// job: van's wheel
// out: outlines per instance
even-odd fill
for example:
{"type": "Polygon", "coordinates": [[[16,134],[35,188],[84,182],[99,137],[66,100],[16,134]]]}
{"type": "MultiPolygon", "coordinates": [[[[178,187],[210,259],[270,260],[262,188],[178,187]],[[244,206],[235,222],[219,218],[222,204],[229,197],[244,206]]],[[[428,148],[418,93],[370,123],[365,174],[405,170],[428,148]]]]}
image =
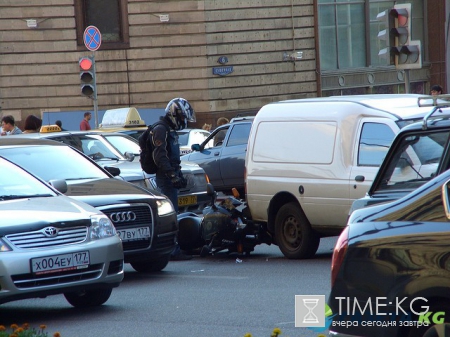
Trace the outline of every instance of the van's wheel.
{"type": "Polygon", "coordinates": [[[320,238],[312,229],[305,215],[296,203],[291,202],[282,206],[277,213],[275,221],[275,239],[282,253],[289,259],[303,259],[310,258],[314,256],[319,246],[320,238]]]}
{"type": "Polygon", "coordinates": [[[130,264],[137,272],[144,273],[158,272],[163,270],[168,264],[170,259],[170,253],[169,255],[160,257],[159,259],[155,260],[148,260],[136,261],[130,262],[130,264]]]}
{"type": "Polygon", "coordinates": [[[99,306],[105,303],[109,298],[112,292],[112,288],[105,288],[103,289],[98,289],[82,291],[63,293],[66,299],[72,306],[77,307],[88,307],[99,306]]]}

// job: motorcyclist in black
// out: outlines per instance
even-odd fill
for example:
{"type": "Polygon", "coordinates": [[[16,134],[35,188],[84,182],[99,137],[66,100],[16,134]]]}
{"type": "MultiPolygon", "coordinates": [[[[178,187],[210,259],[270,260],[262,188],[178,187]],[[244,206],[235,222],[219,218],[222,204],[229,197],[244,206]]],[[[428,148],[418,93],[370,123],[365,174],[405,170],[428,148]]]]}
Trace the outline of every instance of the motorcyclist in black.
{"type": "MultiPolygon", "coordinates": [[[[161,192],[167,196],[171,201],[178,214],[178,189],[186,186],[186,181],[182,174],[180,164],[180,153],[177,130],[181,130],[187,127],[187,122],[196,122],[194,110],[188,101],[182,98],[174,98],[168,104],[165,110],[165,116],[160,117],[160,122],[156,124],[152,131],[152,141],[154,146],[153,157],[158,169],[156,173],[156,183],[161,192]]],[[[175,255],[179,253],[179,246],[174,253],[175,255]]]]}

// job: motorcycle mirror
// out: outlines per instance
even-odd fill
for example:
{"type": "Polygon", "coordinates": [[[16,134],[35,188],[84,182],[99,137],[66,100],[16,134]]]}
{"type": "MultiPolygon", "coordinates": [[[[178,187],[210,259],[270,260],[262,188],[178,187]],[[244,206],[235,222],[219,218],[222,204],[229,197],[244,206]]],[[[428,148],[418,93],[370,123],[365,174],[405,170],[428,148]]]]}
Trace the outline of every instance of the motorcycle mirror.
{"type": "Polygon", "coordinates": [[[215,194],[215,190],[212,184],[211,183],[207,183],[207,189],[206,187],[207,195],[211,196],[215,194]]]}
{"type": "Polygon", "coordinates": [[[207,189],[206,187],[207,195],[211,197],[211,205],[214,206],[217,198],[217,194],[212,184],[211,183],[207,183],[207,189]]]}

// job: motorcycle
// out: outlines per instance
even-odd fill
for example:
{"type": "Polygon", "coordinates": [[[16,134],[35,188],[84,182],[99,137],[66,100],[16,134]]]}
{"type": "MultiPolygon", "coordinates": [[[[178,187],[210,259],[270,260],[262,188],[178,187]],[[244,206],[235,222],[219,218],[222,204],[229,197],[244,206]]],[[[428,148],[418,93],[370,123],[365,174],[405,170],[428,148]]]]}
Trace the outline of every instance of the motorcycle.
{"type": "Polygon", "coordinates": [[[207,193],[211,198],[210,205],[204,208],[202,217],[194,213],[183,213],[178,215],[179,232],[178,237],[178,242],[182,250],[192,252],[200,250],[200,256],[202,257],[228,249],[228,253],[249,254],[253,251],[255,246],[264,243],[269,244],[273,243],[272,236],[262,224],[257,224],[252,221],[249,209],[246,202],[240,198],[239,194],[236,189],[233,189],[233,196],[228,196],[221,201],[217,201],[217,194],[212,184],[207,184],[207,193]]]}

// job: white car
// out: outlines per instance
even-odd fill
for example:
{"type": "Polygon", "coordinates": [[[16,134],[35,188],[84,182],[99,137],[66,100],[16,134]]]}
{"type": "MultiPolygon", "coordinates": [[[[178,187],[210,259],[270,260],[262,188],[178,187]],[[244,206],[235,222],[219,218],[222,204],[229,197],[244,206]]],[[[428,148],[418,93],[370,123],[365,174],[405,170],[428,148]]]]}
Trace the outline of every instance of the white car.
{"type": "MultiPolygon", "coordinates": [[[[108,300],[114,287],[118,287],[123,278],[124,255],[121,241],[111,220],[99,210],[80,201],[66,197],[40,180],[6,159],[0,156],[0,216],[1,220],[0,225],[0,304],[21,299],[36,298],[43,298],[49,295],[63,294],[69,303],[76,307],[100,306],[108,300]]],[[[55,179],[51,184],[58,185],[55,179]]]]}
{"type": "Polygon", "coordinates": [[[191,146],[194,144],[201,144],[211,133],[207,131],[202,129],[185,129],[177,131],[179,137],[180,153],[182,155],[187,154],[192,152],[191,146]]]}

